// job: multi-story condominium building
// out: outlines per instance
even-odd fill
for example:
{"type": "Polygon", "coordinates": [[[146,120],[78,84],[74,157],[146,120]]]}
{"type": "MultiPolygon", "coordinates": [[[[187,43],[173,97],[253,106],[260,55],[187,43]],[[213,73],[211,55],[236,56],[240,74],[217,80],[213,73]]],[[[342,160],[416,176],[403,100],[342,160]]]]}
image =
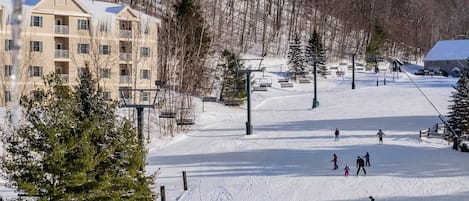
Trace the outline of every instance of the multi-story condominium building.
{"type": "MultiPolygon", "coordinates": [[[[110,100],[119,100],[121,92],[130,89],[152,89],[157,88],[154,84],[157,76],[157,43],[159,20],[155,18],[133,10],[129,6],[89,0],[23,0],[22,53],[18,71],[18,85],[16,89],[12,89],[11,84],[12,78],[12,24],[11,26],[13,0],[0,0],[0,106],[6,106],[11,104],[12,99],[11,95],[13,90],[19,94],[25,94],[34,93],[34,89],[43,86],[42,77],[54,72],[60,76],[63,81],[72,85],[77,84],[80,72],[87,66],[99,81],[99,86],[102,90],[105,97],[110,100]]],[[[151,98],[149,92],[142,92],[132,98],[148,102],[151,98]]],[[[124,96],[130,96],[130,92],[124,96]]]]}

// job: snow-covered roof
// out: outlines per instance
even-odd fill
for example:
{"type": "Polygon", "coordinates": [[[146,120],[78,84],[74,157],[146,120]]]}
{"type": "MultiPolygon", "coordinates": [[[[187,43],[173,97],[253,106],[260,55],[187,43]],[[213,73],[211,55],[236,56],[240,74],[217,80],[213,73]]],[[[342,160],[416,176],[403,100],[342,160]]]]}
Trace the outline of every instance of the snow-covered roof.
{"type": "Polygon", "coordinates": [[[113,3],[99,1],[89,0],[79,0],[79,2],[83,4],[91,13],[98,14],[103,14],[116,15],[120,13],[125,7],[126,9],[126,5],[121,5],[113,3]]]}
{"type": "Polygon", "coordinates": [[[430,61],[453,60],[464,60],[469,59],[469,40],[441,40],[443,41],[438,41],[433,47],[427,54],[423,60],[424,61],[430,61]]]}

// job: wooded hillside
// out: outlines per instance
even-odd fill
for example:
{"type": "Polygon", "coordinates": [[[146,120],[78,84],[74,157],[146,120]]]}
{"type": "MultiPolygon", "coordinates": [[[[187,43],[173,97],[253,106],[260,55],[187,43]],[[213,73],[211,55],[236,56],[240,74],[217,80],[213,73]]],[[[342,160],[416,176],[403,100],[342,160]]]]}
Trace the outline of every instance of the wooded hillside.
{"type": "MultiPolygon", "coordinates": [[[[369,41],[376,25],[381,25],[388,34],[389,48],[387,54],[391,55],[397,52],[403,52],[405,57],[425,54],[436,41],[443,39],[453,39],[469,36],[469,4],[467,0],[351,0],[345,1],[337,0],[199,0],[212,37],[212,47],[219,49],[229,49],[245,53],[285,55],[287,50],[288,42],[294,32],[302,34],[304,41],[316,28],[323,38],[329,60],[333,57],[342,57],[347,52],[354,51],[358,48],[364,48],[369,41]]],[[[169,11],[175,0],[106,0],[113,2],[124,2],[131,5],[135,9],[159,16],[164,12],[169,11]]]]}

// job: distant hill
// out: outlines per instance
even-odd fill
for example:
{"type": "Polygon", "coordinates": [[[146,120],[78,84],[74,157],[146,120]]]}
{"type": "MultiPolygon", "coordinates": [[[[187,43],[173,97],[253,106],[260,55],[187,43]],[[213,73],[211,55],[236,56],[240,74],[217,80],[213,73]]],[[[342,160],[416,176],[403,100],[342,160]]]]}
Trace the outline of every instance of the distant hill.
{"type": "MultiPolygon", "coordinates": [[[[294,32],[300,32],[305,42],[315,28],[323,37],[329,59],[345,57],[346,53],[360,49],[364,49],[369,42],[376,24],[382,26],[388,35],[386,56],[398,55],[404,59],[421,58],[433,45],[437,40],[469,37],[469,4],[467,0],[349,0],[345,1],[341,0],[230,0],[201,0],[200,3],[204,11],[205,19],[209,24],[215,48],[224,49],[230,49],[246,53],[277,55],[285,55],[288,47],[289,39],[294,32]]],[[[160,15],[171,7],[174,0],[106,0],[110,2],[122,2],[130,5],[134,8],[156,16],[160,15]]]]}

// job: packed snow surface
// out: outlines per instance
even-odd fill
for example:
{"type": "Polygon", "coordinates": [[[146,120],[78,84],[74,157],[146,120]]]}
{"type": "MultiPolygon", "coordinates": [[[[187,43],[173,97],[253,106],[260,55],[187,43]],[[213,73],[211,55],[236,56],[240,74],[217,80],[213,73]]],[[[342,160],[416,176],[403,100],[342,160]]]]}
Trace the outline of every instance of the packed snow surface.
{"type": "Polygon", "coordinates": [[[351,74],[347,73],[343,79],[332,75],[325,79],[318,79],[317,96],[321,106],[312,109],[313,83],[307,84],[294,83],[294,88],[281,88],[276,81],[282,74],[279,65],[271,65],[264,74],[259,73],[254,76],[272,78],[272,87],[266,92],[252,92],[252,135],[246,135],[245,124],[247,117],[245,106],[240,108],[228,108],[217,103],[205,103],[204,112],[200,111],[195,129],[176,142],[166,145],[161,142],[150,147],[147,170],[151,172],[161,169],[154,190],[159,191],[161,186],[165,186],[167,200],[196,201],[260,201],[367,200],[372,196],[377,200],[426,200],[467,200],[469,196],[468,154],[451,150],[447,142],[440,139],[419,138],[419,130],[428,128],[439,122],[438,113],[446,114],[453,85],[457,82],[457,78],[418,76],[412,74],[419,66],[405,65],[406,74],[356,72],[356,90],[351,89],[351,74]],[[356,156],[364,156],[367,151],[371,154],[371,167],[366,167],[367,175],[356,176],[356,156]],[[379,145],[376,134],[379,128],[385,132],[384,145],[379,145]],[[332,157],[335,152],[338,156],[339,170],[333,170],[332,157]],[[187,172],[188,190],[183,190],[182,170],[187,172]],[[417,84],[436,108],[431,105],[413,84],[411,78],[417,84]],[[334,141],[334,128],[340,128],[340,141],[334,141]],[[343,169],[346,163],[351,167],[350,176],[345,177],[343,169]]]}

